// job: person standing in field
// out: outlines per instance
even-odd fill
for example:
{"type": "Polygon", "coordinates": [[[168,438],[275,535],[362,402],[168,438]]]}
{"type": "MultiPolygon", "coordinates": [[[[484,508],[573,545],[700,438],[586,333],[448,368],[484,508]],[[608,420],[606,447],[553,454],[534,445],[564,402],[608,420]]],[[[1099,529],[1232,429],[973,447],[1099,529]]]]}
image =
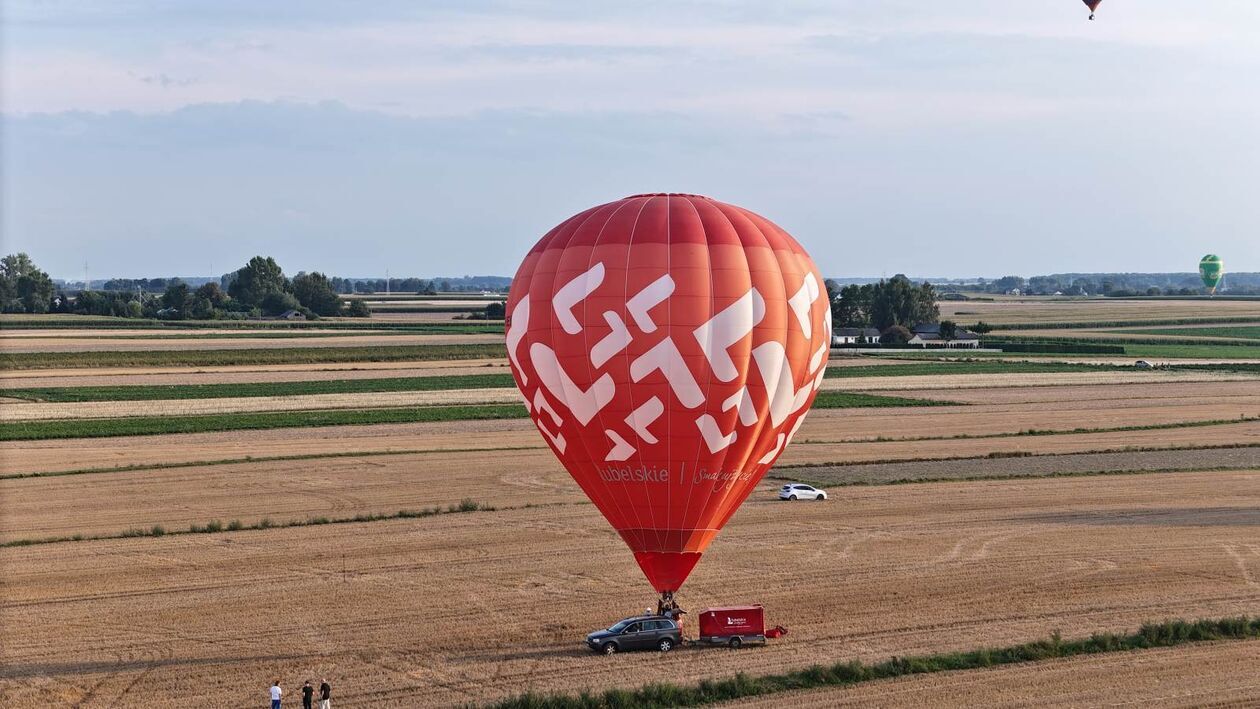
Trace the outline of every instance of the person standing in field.
{"type": "Polygon", "coordinates": [[[321,679],[321,684],[319,689],[320,693],[320,709],[330,709],[330,701],[331,689],[330,685],[326,679],[321,679]]]}
{"type": "Polygon", "coordinates": [[[279,681],[277,679],[270,688],[271,709],[281,709],[281,704],[282,690],[279,685],[279,681]]]}
{"type": "Polygon", "coordinates": [[[314,689],[309,678],[304,684],[302,688],[302,695],[303,709],[312,709],[314,689]]]}

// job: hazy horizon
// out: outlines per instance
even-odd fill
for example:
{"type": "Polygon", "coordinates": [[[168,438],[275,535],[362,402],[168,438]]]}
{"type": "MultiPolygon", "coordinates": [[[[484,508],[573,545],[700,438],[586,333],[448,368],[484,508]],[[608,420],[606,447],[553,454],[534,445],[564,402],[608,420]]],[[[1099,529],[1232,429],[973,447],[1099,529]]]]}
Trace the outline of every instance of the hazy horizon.
{"type": "Polygon", "coordinates": [[[314,2],[287,16],[236,0],[168,5],[151,0],[94,3],[7,2],[2,37],[3,250],[24,251],[58,279],[107,278],[227,272],[259,253],[274,256],[288,271],[513,274],[522,255],[549,228],[588,206],[647,191],[697,192],[759,212],[795,235],[829,277],[906,273],[1029,275],[1069,272],[1191,272],[1204,253],[1220,254],[1228,271],[1260,271],[1260,210],[1254,198],[1254,166],[1260,163],[1260,99],[1252,89],[1260,60],[1260,6],[1250,3],[1196,4],[1108,0],[1093,23],[1079,0],[1034,4],[987,0],[942,6],[911,2],[651,2],[622,7],[522,4],[497,0],[437,4],[314,2]]]}

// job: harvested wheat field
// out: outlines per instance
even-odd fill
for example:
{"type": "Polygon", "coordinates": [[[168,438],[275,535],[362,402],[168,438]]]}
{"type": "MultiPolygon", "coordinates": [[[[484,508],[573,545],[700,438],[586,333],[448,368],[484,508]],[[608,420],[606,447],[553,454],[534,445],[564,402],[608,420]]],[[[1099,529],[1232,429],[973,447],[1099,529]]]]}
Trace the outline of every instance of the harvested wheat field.
{"type": "Polygon", "coordinates": [[[466,453],[407,454],[294,461],[270,461],[26,479],[0,480],[0,495],[5,501],[4,515],[0,520],[0,542],[57,536],[117,534],[133,527],[160,525],[173,531],[217,519],[225,523],[235,519],[249,526],[265,518],[281,523],[323,516],[333,518],[449,506],[467,497],[499,508],[558,503],[585,504],[585,496],[547,450],[486,450],[471,456],[466,453]],[[60,514],[51,517],[47,512],[49,501],[55,501],[60,514]]]}
{"type": "Polygon", "coordinates": [[[1253,317],[1260,321],[1260,300],[1155,300],[1151,299],[1131,300],[1108,298],[998,297],[990,301],[943,301],[939,303],[940,318],[971,324],[981,320],[994,325],[1021,323],[1091,323],[1163,320],[1186,318],[1224,318],[1253,317]]]}
{"type": "Polygon", "coordinates": [[[569,691],[638,686],[667,674],[678,681],[773,672],[851,658],[867,660],[1026,641],[1059,630],[1067,637],[1130,629],[1149,619],[1252,614],[1260,603],[1260,473],[1253,472],[932,484],[848,489],[831,504],[773,503],[766,487],[738,514],[697,569],[682,597],[690,608],[755,599],[765,604],[770,620],[791,627],[791,635],[762,649],[740,651],[683,649],[667,655],[596,656],[581,648],[581,634],[652,599],[626,551],[590,505],[452,514],[423,519],[98,542],[74,542],[0,550],[7,572],[2,622],[9,630],[3,680],[10,707],[82,702],[141,707],[154,696],[183,698],[190,703],[248,704],[272,677],[330,676],[346,704],[451,705],[489,700],[524,690],[569,691]]]}
{"type": "Polygon", "coordinates": [[[1108,656],[1072,658],[984,670],[958,672],[881,681],[845,689],[816,690],[720,704],[715,706],[749,709],[788,706],[812,709],[839,707],[869,707],[917,709],[921,707],[962,706],[1040,707],[1047,706],[1091,707],[1126,705],[1170,707],[1253,707],[1260,699],[1260,681],[1254,673],[1260,658],[1260,641],[1253,640],[1174,648],[1159,648],[1108,656]]]}
{"type": "MultiPolygon", "coordinates": [[[[1181,423],[1221,421],[1260,417],[1260,383],[1245,383],[1133,385],[915,391],[914,396],[957,401],[999,399],[997,403],[976,403],[963,407],[820,409],[812,412],[783,458],[783,464],[917,457],[950,457],[1025,450],[1029,445],[1063,445],[1057,452],[1100,450],[1107,447],[1188,445],[1205,437],[1216,444],[1246,441],[1252,428],[1238,429],[1239,441],[1230,440],[1236,429],[1225,426],[1226,435],[1211,433],[1215,427],[973,440],[927,441],[912,445],[892,440],[853,446],[852,441],[1006,435],[1029,431],[1063,431],[1171,425],[1181,423]]],[[[84,442],[76,439],[0,442],[0,474],[39,472],[134,465],[172,464],[213,460],[336,453],[490,448],[501,447],[546,449],[532,424],[524,419],[331,427],[108,438],[84,442]]],[[[153,402],[104,402],[131,411],[148,411],[153,402]]],[[[81,404],[45,404],[74,412],[81,404]]],[[[359,401],[381,401],[376,394],[361,394],[359,401]]],[[[451,394],[465,396],[463,392],[426,392],[426,396],[451,394]]],[[[178,408],[190,401],[156,402],[178,408]]],[[[15,416],[32,403],[13,406],[15,416]]],[[[515,395],[515,389],[502,389],[499,395],[515,395]]],[[[268,397],[258,397],[259,406],[267,406],[268,397]]]]}

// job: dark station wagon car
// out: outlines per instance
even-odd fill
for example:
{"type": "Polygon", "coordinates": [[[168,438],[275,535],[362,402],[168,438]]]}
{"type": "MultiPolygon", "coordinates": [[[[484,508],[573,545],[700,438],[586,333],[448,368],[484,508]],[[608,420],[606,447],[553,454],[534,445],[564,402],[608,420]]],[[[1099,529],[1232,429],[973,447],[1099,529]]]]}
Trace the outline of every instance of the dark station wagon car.
{"type": "Polygon", "coordinates": [[[634,650],[655,650],[666,652],[681,644],[681,632],[678,626],[673,620],[659,616],[646,615],[624,619],[606,629],[590,633],[586,637],[586,644],[593,650],[606,654],[634,650]]]}

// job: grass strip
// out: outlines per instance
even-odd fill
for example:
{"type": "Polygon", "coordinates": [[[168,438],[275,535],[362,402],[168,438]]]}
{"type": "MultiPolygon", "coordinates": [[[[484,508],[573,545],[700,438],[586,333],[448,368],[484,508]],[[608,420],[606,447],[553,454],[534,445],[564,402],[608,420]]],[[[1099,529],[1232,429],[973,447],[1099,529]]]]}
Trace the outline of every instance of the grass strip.
{"type": "Polygon", "coordinates": [[[30,369],[153,366],[211,366],[273,364],[311,364],[331,362],[435,361],[440,360],[506,358],[506,348],[500,344],[464,344],[460,345],[397,345],[366,347],[258,348],[250,349],[132,351],[0,353],[0,369],[30,369]]]}
{"type": "MultiPolygon", "coordinates": [[[[481,405],[421,406],[402,408],[315,410],[210,414],[181,416],[94,418],[0,422],[0,441],[106,437],[327,426],[525,418],[529,412],[520,404],[485,404],[481,405]]],[[[827,391],[820,392],[813,406],[819,408],[899,407],[957,405],[953,403],[857,393],[827,391]]]]}
{"type": "Polygon", "coordinates": [[[389,378],[177,385],[141,385],[0,389],[1,396],[42,402],[124,401],[264,397],[324,394],[412,391],[431,391],[490,388],[509,388],[515,385],[511,373],[389,378]]]}
{"type": "Polygon", "coordinates": [[[633,689],[612,689],[596,694],[526,693],[486,705],[494,709],[616,709],[627,707],[653,709],[710,705],[745,698],[829,687],[845,687],[862,683],[911,675],[977,669],[1071,657],[1169,647],[1192,643],[1260,638],[1260,617],[1240,617],[1191,621],[1173,620],[1143,624],[1137,631],[1128,634],[1096,633],[1087,638],[1064,640],[1057,631],[1045,639],[1017,645],[977,649],[969,651],[895,657],[876,664],[867,664],[857,660],[809,667],[780,674],[752,675],[741,673],[729,678],[688,683],[656,682],[633,689]]]}
{"type": "Polygon", "coordinates": [[[813,409],[860,408],[903,407],[962,406],[967,405],[956,402],[940,400],[919,399],[904,397],[837,391],[819,391],[811,407],[813,409]]]}
{"type": "Polygon", "coordinates": [[[23,421],[0,423],[0,441],[69,438],[84,438],[286,428],[447,421],[525,418],[529,414],[522,405],[515,404],[493,404],[489,405],[427,406],[403,408],[209,414],[205,415],[23,421]]]}
{"type": "MultiPolygon", "coordinates": [[[[443,514],[453,514],[475,512],[494,512],[497,508],[466,498],[459,503],[443,507],[424,508],[417,510],[400,510],[395,513],[362,513],[349,517],[332,518],[325,516],[308,517],[307,519],[277,522],[267,518],[248,526],[237,520],[233,520],[225,524],[220,520],[213,520],[203,525],[193,524],[185,529],[168,530],[160,524],[145,528],[134,527],[118,533],[97,535],[78,534],[69,536],[18,539],[0,543],[0,548],[29,546],[80,541],[95,541],[142,537],[151,537],[245,531],[351,523],[358,523],[431,517],[443,514]]],[[[542,505],[527,505],[523,507],[537,507],[542,505]]],[[[512,507],[503,509],[519,509],[512,507]]]]}

